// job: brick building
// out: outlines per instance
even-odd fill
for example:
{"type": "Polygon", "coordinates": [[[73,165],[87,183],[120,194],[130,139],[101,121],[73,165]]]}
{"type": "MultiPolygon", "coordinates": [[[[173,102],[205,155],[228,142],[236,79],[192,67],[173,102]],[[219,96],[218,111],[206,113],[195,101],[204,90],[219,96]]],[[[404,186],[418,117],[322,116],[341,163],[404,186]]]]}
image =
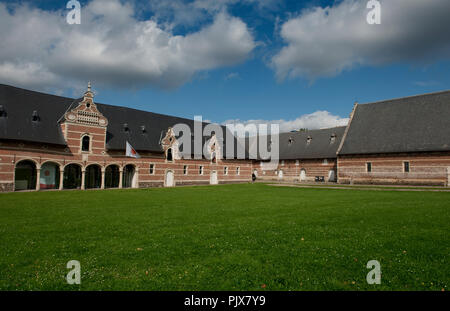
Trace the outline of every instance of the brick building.
{"type": "MultiPolygon", "coordinates": [[[[202,144],[207,145],[208,160],[203,154],[195,154],[195,148],[188,150],[179,145],[180,137],[176,136],[172,128],[177,124],[185,124],[194,133],[196,123],[192,120],[94,102],[94,94],[89,87],[82,98],[74,99],[41,93],[0,84],[0,191],[62,189],[142,188],[164,186],[250,182],[254,174],[259,180],[278,180],[294,182],[317,182],[394,184],[450,185],[450,91],[428,94],[354,106],[348,126],[279,134],[279,161],[274,167],[265,161],[250,160],[248,156],[251,142],[245,143],[246,159],[238,159],[236,153],[227,154],[226,140],[216,137],[214,133],[202,139],[202,144]],[[126,157],[125,152],[127,141],[139,153],[140,158],[126,157]]],[[[238,140],[234,139],[232,149],[237,152],[238,140]]],[[[201,123],[201,131],[208,127],[207,123],[201,123]]],[[[265,139],[269,145],[272,139],[265,139]]]]}
{"type": "Polygon", "coordinates": [[[356,104],[351,114],[349,123],[343,138],[342,145],[338,151],[338,182],[343,183],[398,184],[425,185],[450,185],[450,91],[440,92],[389,100],[366,104],[356,104]]]}
{"type": "MultiPolygon", "coordinates": [[[[222,151],[216,143],[209,144],[210,151],[217,155],[210,160],[203,158],[182,159],[183,150],[179,150],[177,140],[171,127],[177,124],[186,124],[194,130],[194,121],[127,108],[94,103],[94,95],[90,88],[81,99],[73,99],[35,92],[4,85],[0,85],[0,191],[59,189],[124,188],[141,188],[159,186],[230,183],[251,181],[251,161],[226,157],[226,145],[224,140],[222,151]],[[124,156],[127,141],[139,152],[140,158],[132,158],[124,156]]],[[[214,142],[214,132],[208,140],[214,142]]]]}
{"type": "MultiPolygon", "coordinates": [[[[298,182],[313,182],[318,181],[335,182],[337,173],[337,151],[344,133],[345,127],[332,128],[315,130],[308,130],[299,132],[279,133],[279,161],[277,166],[273,167],[268,162],[262,161],[254,161],[254,169],[259,179],[266,180],[274,180],[298,182]]],[[[269,137],[266,141],[270,141],[269,137]]]]}

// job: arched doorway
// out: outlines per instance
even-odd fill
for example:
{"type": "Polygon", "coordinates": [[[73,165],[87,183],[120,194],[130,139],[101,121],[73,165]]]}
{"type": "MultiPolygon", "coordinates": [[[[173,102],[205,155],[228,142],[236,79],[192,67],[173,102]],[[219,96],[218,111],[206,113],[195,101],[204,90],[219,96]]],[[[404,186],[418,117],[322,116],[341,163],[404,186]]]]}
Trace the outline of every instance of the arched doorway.
{"type": "Polygon", "coordinates": [[[217,185],[218,183],[217,171],[212,171],[211,173],[210,180],[210,184],[213,185],[217,185]]]}
{"type": "Polygon", "coordinates": [[[134,165],[130,164],[129,164],[125,166],[123,170],[123,176],[122,187],[125,188],[134,188],[135,186],[135,169],[134,165]]]}
{"type": "Polygon", "coordinates": [[[36,165],[33,161],[29,160],[24,160],[17,163],[15,169],[15,191],[28,190],[36,190],[36,182],[37,176],[36,165]]]}
{"type": "Polygon", "coordinates": [[[168,187],[173,187],[174,185],[174,175],[173,171],[170,170],[166,172],[165,181],[165,186],[168,187]]]}
{"type": "Polygon", "coordinates": [[[63,187],[65,189],[79,189],[81,188],[82,178],[82,173],[81,166],[77,164],[69,164],[64,168],[63,187]]]}
{"type": "Polygon", "coordinates": [[[57,163],[51,162],[46,162],[41,166],[40,177],[40,188],[41,190],[52,189],[57,189],[59,188],[60,176],[60,171],[59,166],[57,163]]]}
{"type": "Polygon", "coordinates": [[[96,164],[92,164],[87,167],[85,173],[85,188],[88,189],[93,189],[100,188],[101,186],[101,181],[102,175],[100,166],[96,164]]]}
{"type": "Polygon", "coordinates": [[[300,175],[300,179],[301,183],[302,181],[306,181],[306,171],[305,169],[301,169],[300,175]]]}
{"type": "Polygon", "coordinates": [[[335,170],[329,170],[328,176],[328,180],[329,182],[333,182],[336,181],[336,175],[335,170]]]}
{"type": "Polygon", "coordinates": [[[119,166],[117,165],[110,165],[106,168],[105,173],[105,188],[117,188],[119,187],[120,173],[119,166]]]}

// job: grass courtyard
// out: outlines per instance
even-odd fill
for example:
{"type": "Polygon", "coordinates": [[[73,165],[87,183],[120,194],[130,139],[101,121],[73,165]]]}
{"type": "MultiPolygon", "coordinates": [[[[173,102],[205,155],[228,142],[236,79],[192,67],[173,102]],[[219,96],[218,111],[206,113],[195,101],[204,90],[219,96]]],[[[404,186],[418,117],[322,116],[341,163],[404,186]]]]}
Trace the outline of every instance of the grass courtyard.
{"type": "Polygon", "coordinates": [[[0,194],[0,290],[435,290],[450,289],[450,192],[343,190],[276,187],[263,184],[213,186],[125,190],[42,192],[0,194]],[[367,285],[367,262],[374,259],[380,261],[382,274],[381,285],[367,285]],[[69,270],[65,267],[69,260],[78,260],[81,264],[81,285],[67,285],[65,278],[69,270]]]}

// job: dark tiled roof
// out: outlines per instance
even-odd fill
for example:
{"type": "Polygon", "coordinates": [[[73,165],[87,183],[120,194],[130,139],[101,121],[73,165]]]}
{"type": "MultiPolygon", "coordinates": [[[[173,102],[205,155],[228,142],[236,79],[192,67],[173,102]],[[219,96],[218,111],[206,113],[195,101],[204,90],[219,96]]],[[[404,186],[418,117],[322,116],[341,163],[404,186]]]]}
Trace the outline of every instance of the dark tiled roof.
{"type": "MultiPolygon", "coordinates": [[[[279,136],[279,160],[300,159],[316,159],[335,158],[337,157],[336,153],[339,146],[346,127],[344,126],[339,127],[298,132],[280,133],[279,136]]],[[[257,142],[250,137],[250,143],[254,144],[257,142]]],[[[267,143],[269,143],[271,139],[267,137],[267,143]]],[[[258,159],[262,157],[258,155],[258,159]]]]}
{"type": "Polygon", "coordinates": [[[343,155],[356,154],[387,153],[434,151],[450,151],[450,91],[434,93],[402,98],[367,104],[357,105],[342,148],[339,154],[343,155]]]}
{"type": "Polygon", "coordinates": [[[74,101],[74,99],[35,92],[0,84],[0,104],[5,110],[7,117],[0,117],[0,139],[22,140],[27,141],[62,145],[66,144],[57,120],[64,115],[66,110],[74,101]],[[40,121],[33,123],[32,118],[33,111],[37,111],[40,121]]]}
{"type": "Polygon", "coordinates": [[[280,134],[280,160],[295,159],[311,159],[316,158],[320,159],[327,158],[335,158],[337,157],[336,153],[345,130],[345,126],[339,127],[315,130],[309,130],[304,132],[286,133],[280,134]]]}
{"type": "MultiPolygon", "coordinates": [[[[0,139],[9,139],[61,145],[66,144],[58,122],[62,119],[66,111],[76,107],[80,99],[74,99],[36,92],[5,85],[0,85],[0,103],[4,108],[7,114],[7,118],[0,118],[0,139]],[[35,109],[40,117],[40,122],[32,122],[32,114],[35,109]]],[[[188,125],[193,133],[194,120],[186,119],[128,108],[96,103],[98,109],[109,121],[106,141],[108,149],[117,150],[125,150],[125,141],[129,141],[136,150],[141,151],[162,152],[160,141],[164,136],[168,128],[180,123],[188,125]],[[128,123],[129,131],[124,131],[124,123],[128,123]],[[145,126],[145,133],[141,131],[141,126],[145,126]]],[[[225,155],[226,147],[224,146],[223,154],[225,155]]],[[[193,146],[190,151],[194,152],[193,146]]],[[[210,138],[203,138],[204,141],[210,138]]]]}

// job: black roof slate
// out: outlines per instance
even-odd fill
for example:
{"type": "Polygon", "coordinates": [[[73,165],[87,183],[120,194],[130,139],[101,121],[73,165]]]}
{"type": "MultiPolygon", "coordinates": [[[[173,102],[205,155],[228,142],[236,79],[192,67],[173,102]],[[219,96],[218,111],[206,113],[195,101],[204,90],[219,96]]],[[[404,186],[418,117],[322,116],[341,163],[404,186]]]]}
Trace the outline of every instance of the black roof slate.
{"type": "Polygon", "coordinates": [[[339,155],[385,153],[416,152],[433,151],[450,151],[450,90],[434,93],[357,105],[341,150],[339,155]]]}
{"type": "MultiPolygon", "coordinates": [[[[18,140],[61,145],[66,145],[59,123],[63,119],[65,112],[76,107],[80,100],[37,92],[0,84],[0,102],[7,114],[6,118],[0,116],[0,139],[18,140]],[[32,122],[32,113],[36,110],[40,117],[40,122],[32,122]]],[[[106,144],[109,150],[124,150],[126,140],[138,151],[163,152],[160,141],[164,136],[168,128],[180,123],[188,125],[193,134],[194,120],[171,116],[123,107],[95,103],[98,109],[108,120],[106,144]],[[124,131],[124,123],[128,123],[129,131],[124,131]],[[145,132],[141,131],[141,126],[145,126],[145,132]]],[[[223,142],[223,155],[226,156],[226,138],[223,142]]],[[[195,152],[192,141],[191,153],[195,152]]],[[[210,137],[202,137],[204,142],[210,137]]],[[[208,123],[202,123],[203,129],[208,123]]],[[[237,143],[235,139],[235,151],[237,143]]],[[[181,146],[181,153],[184,147],[181,146]]]]}
{"type": "MultiPolygon", "coordinates": [[[[337,157],[336,153],[339,146],[345,130],[346,126],[297,132],[279,133],[279,159],[282,160],[305,159],[324,159],[335,158],[337,157]],[[333,134],[334,140],[331,139],[333,134]],[[310,139],[308,144],[308,138],[310,139]]],[[[248,138],[253,147],[257,142],[255,138],[248,138]]],[[[267,136],[266,140],[268,145],[270,144],[271,136],[267,136]]],[[[258,137],[258,145],[261,137],[258,137]]],[[[258,153],[258,159],[262,158],[258,153]]],[[[250,146],[249,150],[253,150],[250,146]]]]}

